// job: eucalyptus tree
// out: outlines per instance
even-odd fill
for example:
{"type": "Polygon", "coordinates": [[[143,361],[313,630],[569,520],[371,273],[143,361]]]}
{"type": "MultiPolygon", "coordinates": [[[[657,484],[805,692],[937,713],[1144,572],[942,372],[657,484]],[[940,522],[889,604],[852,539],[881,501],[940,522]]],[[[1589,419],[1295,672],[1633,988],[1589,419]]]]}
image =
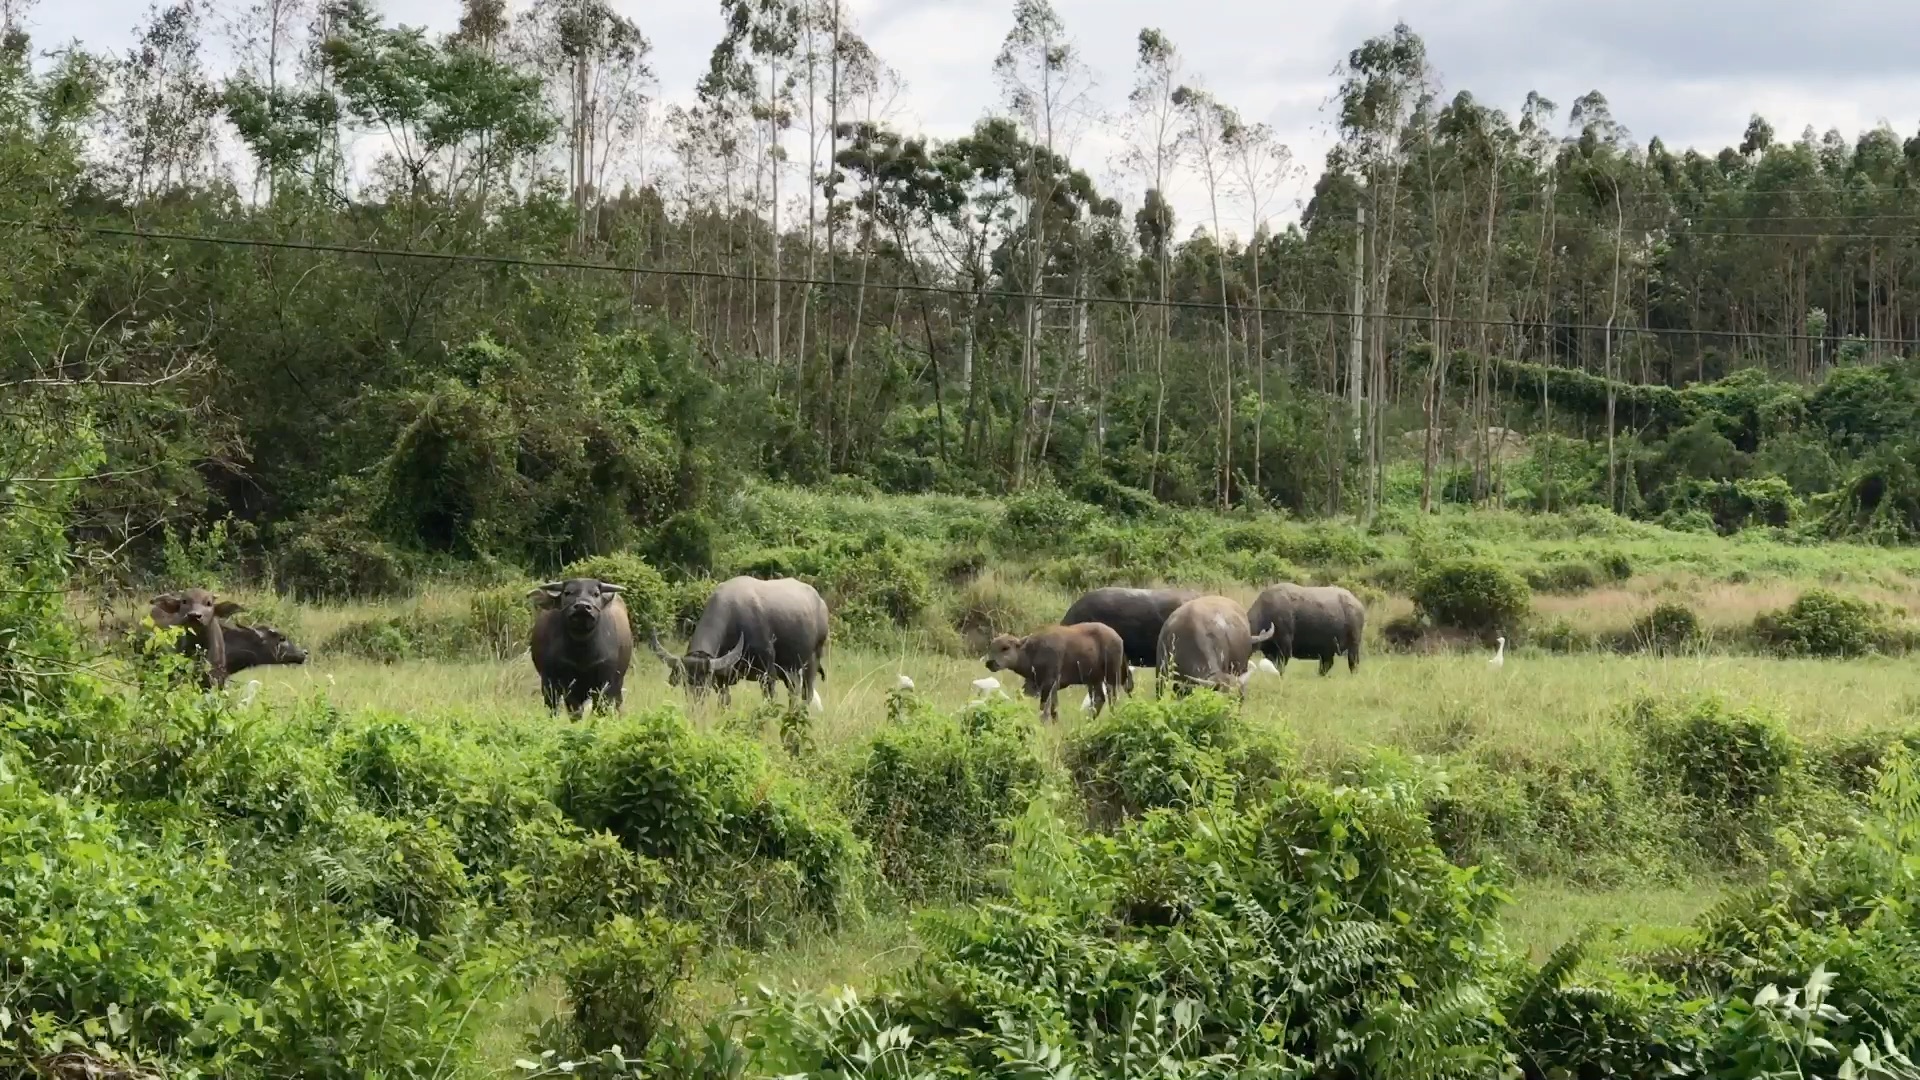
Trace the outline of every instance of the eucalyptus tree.
{"type": "Polygon", "coordinates": [[[1011,116],[1025,128],[1032,155],[1020,193],[1026,249],[1018,410],[1012,446],[1012,487],[1021,489],[1026,479],[1039,377],[1040,296],[1044,293],[1050,209],[1070,170],[1053,167],[1055,158],[1064,163],[1086,109],[1092,78],[1049,0],[1015,0],[1013,23],[992,66],[1011,116]]]}
{"type": "MultiPolygon", "coordinates": [[[[642,128],[655,76],[649,62],[652,46],[637,24],[617,12],[606,0],[536,0],[519,20],[515,59],[542,75],[550,108],[566,117],[567,178],[575,215],[575,246],[584,249],[598,231],[598,207],[604,199],[608,171],[642,128]]],[[[488,34],[476,33],[476,47],[484,48],[488,34]]]]}
{"type": "Polygon", "coordinates": [[[712,52],[708,80],[742,103],[755,124],[759,149],[755,170],[756,192],[763,177],[767,179],[769,192],[765,202],[770,220],[771,271],[776,280],[771,290],[772,307],[768,343],[773,368],[781,366],[782,315],[781,289],[781,179],[785,157],[783,136],[792,123],[796,80],[795,56],[802,35],[802,12],[791,0],[720,0],[727,30],[712,52]]]}
{"type": "Polygon", "coordinates": [[[1217,276],[1220,319],[1220,366],[1217,380],[1209,379],[1219,423],[1219,446],[1216,471],[1216,495],[1223,510],[1231,503],[1234,379],[1232,329],[1229,310],[1228,239],[1222,227],[1220,211],[1221,190],[1230,182],[1232,166],[1231,140],[1243,123],[1235,112],[1197,85],[1182,85],[1174,95],[1183,121],[1180,137],[1186,160],[1201,179],[1208,198],[1217,276]]]}
{"type": "Polygon", "coordinates": [[[165,6],[153,5],[137,30],[134,45],[114,64],[111,95],[106,106],[109,172],[115,186],[128,201],[138,202],[213,179],[218,166],[214,124],[221,103],[204,58],[205,11],[195,0],[175,0],[165,6]]]}
{"type": "Polygon", "coordinates": [[[1143,28],[1137,36],[1134,87],[1130,90],[1127,120],[1129,145],[1124,158],[1145,186],[1142,206],[1136,216],[1136,238],[1143,252],[1153,261],[1156,285],[1156,334],[1154,340],[1155,401],[1149,489],[1157,487],[1166,396],[1166,351],[1171,334],[1170,275],[1174,214],[1167,196],[1168,183],[1179,166],[1180,117],[1175,95],[1183,84],[1180,59],[1173,42],[1157,29],[1143,28]]]}
{"type": "Polygon", "coordinates": [[[1272,211],[1282,185],[1292,174],[1292,154],[1266,123],[1239,123],[1224,133],[1231,175],[1250,222],[1246,250],[1250,275],[1250,293],[1253,305],[1253,330],[1248,351],[1256,382],[1257,412],[1254,430],[1252,481],[1255,491],[1261,490],[1261,444],[1266,406],[1265,376],[1269,360],[1264,316],[1266,305],[1261,255],[1269,240],[1272,211]]]}
{"type": "Polygon", "coordinates": [[[1368,478],[1363,514],[1369,517],[1377,507],[1380,491],[1384,430],[1382,419],[1389,391],[1387,384],[1388,325],[1383,318],[1366,319],[1370,304],[1377,311],[1392,295],[1395,265],[1399,261],[1398,230],[1402,222],[1403,177],[1406,165],[1407,130],[1432,81],[1424,43],[1403,21],[1388,34],[1369,39],[1348,55],[1338,97],[1341,160],[1355,172],[1364,189],[1367,218],[1364,230],[1366,276],[1359,306],[1363,348],[1354,353],[1370,359],[1364,376],[1357,364],[1348,371],[1350,401],[1354,404],[1356,437],[1366,452],[1368,478]]]}

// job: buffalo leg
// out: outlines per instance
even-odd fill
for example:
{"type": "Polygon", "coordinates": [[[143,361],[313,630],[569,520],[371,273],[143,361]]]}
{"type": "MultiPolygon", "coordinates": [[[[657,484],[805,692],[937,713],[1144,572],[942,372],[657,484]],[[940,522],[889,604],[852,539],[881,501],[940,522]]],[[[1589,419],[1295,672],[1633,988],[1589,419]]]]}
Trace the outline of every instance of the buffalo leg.
{"type": "Polygon", "coordinates": [[[1096,681],[1090,685],[1088,691],[1091,702],[1094,719],[1098,719],[1108,700],[1108,693],[1106,685],[1102,682],[1096,681]]]}
{"type": "Polygon", "coordinates": [[[561,698],[561,690],[557,680],[543,678],[541,682],[541,690],[544,703],[550,712],[554,712],[558,710],[561,698]]]}
{"type": "Polygon", "coordinates": [[[1324,677],[1330,672],[1334,665],[1335,661],[1335,655],[1332,651],[1321,657],[1319,665],[1319,674],[1324,677]]]}

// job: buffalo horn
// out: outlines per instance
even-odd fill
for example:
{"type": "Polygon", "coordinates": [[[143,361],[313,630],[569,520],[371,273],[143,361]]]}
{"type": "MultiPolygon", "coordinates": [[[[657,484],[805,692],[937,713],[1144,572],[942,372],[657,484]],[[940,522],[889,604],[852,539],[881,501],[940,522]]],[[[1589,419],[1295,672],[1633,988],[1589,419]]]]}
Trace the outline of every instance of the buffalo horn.
{"type": "Polygon", "coordinates": [[[727,674],[741,658],[744,652],[745,639],[743,634],[737,641],[735,646],[725,654],[713,660],[710,665],[710,670],[716,674],[727,674]]]}
{"type": "Polygon", "coordinates": [[[649,636],[649,647],[654,654],[671,668],[684,669],[684,662],[664,649],[657,635],[657,630],[651,630],[649,636]]]}

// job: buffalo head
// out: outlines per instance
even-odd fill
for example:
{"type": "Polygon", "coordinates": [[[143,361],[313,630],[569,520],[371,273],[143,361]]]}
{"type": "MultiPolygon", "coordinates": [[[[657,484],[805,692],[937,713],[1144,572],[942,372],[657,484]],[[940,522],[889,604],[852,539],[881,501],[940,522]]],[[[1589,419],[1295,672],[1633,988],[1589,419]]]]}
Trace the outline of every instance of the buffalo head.
{"type": "Polygon", "coordinates": [[[679,686],[684,684],[690,697],[698,700],[711,687],[718,689],[725,704],[727,688],[733,681],[734,670],[744,654],[745,636],[741,636],[730,650],[718,657],[709,657],[697,652],[677,657],[665,650],[656,632],[650,634],[649,645],[654,654],[668,667],[670,685],[679,686]]]}
{"type": "Polygon", "coordinates": [[[1026,675],[1030,666],[1025,654],[1028,639],[1010,634],[999,634],[991,641],[985,663],[989,671],[1011,671],[1026,675]]]}
{"type": "Polygon", "coordinates": [[[278,630],[268,626],[232,627],[236,633],[252,640],[251,644],[265,659],[268,664],[295,665],[305,664],[308,659],[308,652],[292,642],[278,630]]]}
{"type": "Polygon", "coordinates": [[[236,602],[219,600],[211,591],[201,588],[193,588],[177,592],[163,594],[152,599],[150,614],[157,628],[184,626],[203,632],[211,629],[217,619],[225,618],[243,610],[243,606],[236,602]]]}
{"type": "Polygon", "coordinates": [[[593,633],[606,606],[624,591],[624,587],[593,578],[576,578],[546,583],[529,591],[528,596],[539,610],[558,610],[568,634],[577,637],[583,637],[593,633]]]}

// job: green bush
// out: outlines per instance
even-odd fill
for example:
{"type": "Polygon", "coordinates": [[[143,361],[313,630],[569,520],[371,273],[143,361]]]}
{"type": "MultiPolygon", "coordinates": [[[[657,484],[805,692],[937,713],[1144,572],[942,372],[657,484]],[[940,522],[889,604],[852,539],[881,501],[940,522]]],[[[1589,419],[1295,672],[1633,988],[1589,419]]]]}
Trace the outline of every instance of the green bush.
{"type": "Polygon", "coordinates": [[[1531,596],[1527,583],[1500,563],[1485,559],[1463,558],[1440,562],[1421,573],[1414,591],[1416,610],[1434,626],[1479,633],[1502,632],[1511,637],[1522,624],[1530,608],[1531,596]]]}
{"type": "Polygon", "coordinates": [[[872,535],[837,560],[823,593],[835,617],[857,632],[886,632],[912,624],[931,605],[932,587],[924,570],[909,558],[899,542],[872,535]]]}
{"type": "Polygon", "coordinates": [[[1408,612],[1395,616],[1381,625],[1381,637],[1390,648],[1405,650],[1411,650],[1418,646],[1425,635],[1426,625],[1417,613],[1408,612]]]}
{"type": "Polygon", "coordinates": [[[1157,808],[1194,807],[1232,789],[1255,799],[1286,770],[1291,755],[1275,738],[1250,731],[1229,697],[1205,689],[1183,699],[1130,699],[1070,735],[1062,751],[1066,766],[1095,826],[1108,828],[1157,808]]]}
{"type": "Polygon", "coordinates": [[[967,897],[983,890],[1000,865],[992,853],[1007,841],[1006,823],[1020,814],[1038,789],[1046,769],[1034,745],[1031,711],[1011,702],[969,711],[965,721],[932,713],[922,705],[888,726],[853,754],[851,773],[853,826],[872,848],[879,872],[902,896],[915,900],[967,897]]]}
{"type": "Polygon", "coordinates": [[[681,917],[700,919],[749,942],[799,928],[798,916],[834,922],[853,910],[863,846],[837,812],[805,785],[774,768],[761,745],[725,736],[696,734],[676,711],[660,709],[596,727],[566,730],[557,802],[582,829],[609,831],[635,852],[660,862],[674,885],[673,911],[681,917]]]}
{"type": "Polygon", "coordinates": [[[409,660],[451,660],[477,655],[485,649],[471,619],[463,616],[434,616],[415,610],[397,616],[346,623],[319,646],[325,653],[353,657],[388,664],[409,660]]]}
{"type": "Polygon", "coordinates": [[[671,1010],[676,988],[690,972],[698,938],[695,929],[656,917],[634,918],[620,913],[598,927],[590,939],[571,949],[565,960],[564,984],[571,1009],[568,1025],[569,1040],[575,1053],[596,1054],[614,1048],[637,1058],[649,1047],[671,1010]]]}
{"type": "Polygon", "coordinates": [[[706,577],[712,574],[715,563],[715,541],[712,523],[698,511],[683,511],[667,519],[660,527],[649,548],[649,556],[654,564],[671,572],[680,579],[706,577]]]}
{"type": "Polygon", "coordinates": [[[1642,746],[1637,760],[1651,790],[1670,800],[1687,827],[1684,835],[1707,856],[1721,862],[1738,862],[1750,856],[1750,849],[1768,844],[1771,830],[1789,819],[1798,808],[1791,805],[1802,778],[1800,745],[1776,717],[1751,709],[1734,709],[1715,696],[1641,699],[1632,706],[1631,724],[1642,746]]]}
{"type": "Polygon", "coordinates": [[[1093,524],[1097,510],[1088,504],[1076,501],[1054,488],[1040,488],[1006,499],[1004,514],[995,536],[997,545],[1007,551],[1024,553],[1060,551],[1071,548],[1080,534],[1093,524]]]}
{"type": "Polygon", "coordinates": [[[1599,586],[1603,580],[1603,571],[1593,564],[1579,561],[1560,561],[1540,564],[1529,567],[1525,574],[1525,580],[1532,589],[1542,592],[1572,594],[1591,590],[1599,586]]]}
{"type": "Polygon", "coordinates": [[[1902,644],[1891,614],[1873,601],[1818,588],[1807,591],[1785,608],[1756,617],[1752,630],[1760,644],[1782,655],[1843,658],[1856,657],[1902,644]]]}
{"type": "Polygon", "coordinates": [[[1663,601],[1635,621],[1629,633],[1629,640],[1636,649],[1662,654],[1675,653],[1694,646],[1701,640],[1701,627],[1697,616],[1690,607],[1677,601],[1663,601]]]}
{"type": "Polygon", "coordinates": [[[1599,555],[1598,564],[1610,581],[1623,582],[1632,578],[1634,571],[1632,560],[1625,552],[1617,550],[1607,550],[1599,555]]]}
{"type": "Polygon", "coordinates": [[[1592,651],[1596,644],[1593,634],[1580,628],[1567,618],[1561,617],[1532,633],[1530,637],[1531,643],[1548,652],[1559,654],[1574,654],[1592,651]]]}
{"type": "Polygon", "coordinates": [[[652,630],[669,626],[673,609],[671,589],[659,572],[643,558],[630,552],[589,557],[569,564],[561,571],[561,578],[594,578],[624,587],[623,597],[636,641],[644,642],[652,630]]]}
{"type": "Polygon", "coordinates": [[[533,615],[527,595],[528,586],[508,585],[479,591],[472,596],[469,603],[469,617],[472,634],[479,646],[494,659],[505,660],[515,658],[528,648],[533,615]]]}
{"type": "Polygon", "coordinates": [[[673,634],[683,637],[691,633],[701,616],[718,583],[710,578],[695,578],[675,584],[671,589],[668,626],[673,634]]]}
{"type": "Polygon", "coordinates": [[[362,522],[347,515],[302,518],[281,531],[276,544],[275,580],[296,595],[311,599],[381,598],[398,595],[407,590],[409,575],[401,555],[362,522]]]}

